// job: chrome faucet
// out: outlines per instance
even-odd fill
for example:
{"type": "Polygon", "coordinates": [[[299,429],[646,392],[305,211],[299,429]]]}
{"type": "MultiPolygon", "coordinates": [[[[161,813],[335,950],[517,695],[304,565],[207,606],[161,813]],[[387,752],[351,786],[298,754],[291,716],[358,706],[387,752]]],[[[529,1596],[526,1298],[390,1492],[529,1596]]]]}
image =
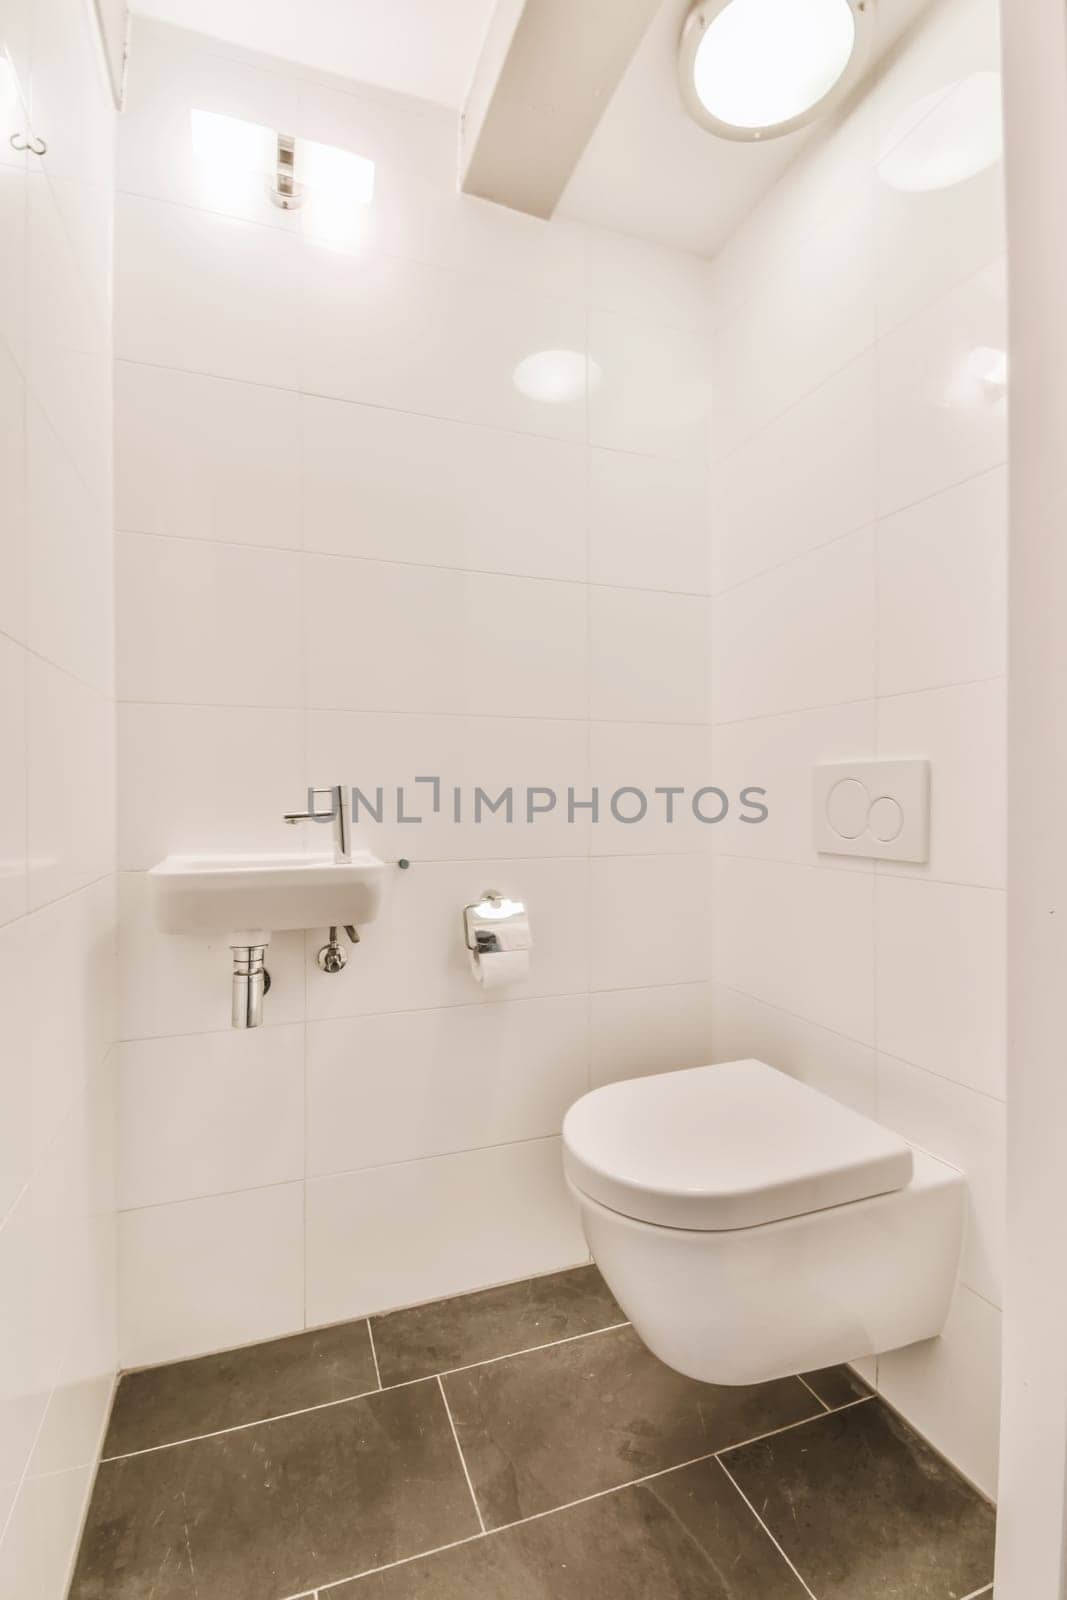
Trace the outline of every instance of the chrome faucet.
{"type": "Polygon", "coordinates": [[[285,814],[283,821],[291,825],[308,820],[321,823],[332,821],[335,862],[350,862],[352,853],[351,820],[350,802],[345,787],[339,784],[328,788],[308,788],[308,810],[303,813],[285,814]],[[316,808],[320,796],[328,796],[329,809],[323,812],[316,808]]]}

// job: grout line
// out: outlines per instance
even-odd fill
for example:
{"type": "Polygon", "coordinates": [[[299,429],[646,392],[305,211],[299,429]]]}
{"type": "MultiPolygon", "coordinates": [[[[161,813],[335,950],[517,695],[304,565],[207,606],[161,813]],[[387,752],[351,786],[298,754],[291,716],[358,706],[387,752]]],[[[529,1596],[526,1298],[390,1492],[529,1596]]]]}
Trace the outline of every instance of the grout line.
{"type": "Polygon", "coordinates": [[[769,1528],[750,1501],[720,1457],[717,1455],[716,1459],[723,1472],[783,1560],[788,1566],[811,1600],[816,1600],[814,1594],[769,1528]]]}
{"type": "Polygon", "coordinates": [[[101,1458],[109,1462],[127,1459],[197,1442],[202,1439],[218,1437],[311,1413],[423,1383],[435,1382],[444,1377],[513,1359],[627,1327],[630,1323],[622,1322],[540,1345],[510,1352],[436,1373],[432,1373],[386,1386],[382,1385],[375,1352],[375,1368],[378,1375],[379,1388],[366,1390],[292,1411],[253,1419],[247,1422],[120,1454],[101,1458]]]}
{"type": "Polygon", "coordinates": [[[372,1320],[369,1316],[365,1319],[372,1357],[379,1390],[383,1389],[383,1385],[381,1375],[372,1328],[372,1320]]]}
{"type": "Polygon", "coordinates": [[[825,1412],[829,1412],[833,1409],[813,1388],[801,1374],[796,1374],[799,1380],[812,1395],[823,1407],[825,1412]]]}
{"type": "Polygon", "coordinates": [[[980,1597],[991,1595],[993,1591],[993,1584],[991,1583],[973,1592],[968,1595],[961,1598],[963,1600],[980,1600],[980,1597]]]}
{"type": "Polygon", "coordinates": [[[803,1418],[738,1443],[724,1446],[715,1455],[728,1454],[781,1435],[825,1419],[829,1416],[836,1416],[846,1410],[869,1403],[879,1397],[873,1392],[836,1408],[822,1411],[812,1416],[803,1418]]]}
{"type": "MultiPolygon", "coordinates": [[[[209,535],[189,535],[128,526],[115,529],[115,537],[164,541],[176,546],[215,547],[261,553],[363,564],[471,577],[499,578],[526,582],[560,584],[573,588],[608,590],[620,593],[653,594],[703,602],[712,597],[706,589],[665,588],[651,584],[626,584],[550,573],[521,571],[510,568],[479,567],[443,562],[423,562],[359,551],[326,549],[300,544],[261,544],[246,540],[220,538],[209,535]]],[[[850,535],[845,534],[826,542],[831,545],[850,535]]],[[[852,532],[864,531],[870,524],[863,524],[852,532]]],[[[742,584],[755,579],[743,579],[742,584]]]]}
{"type": "MultiPolygon", "coordinates": [[[[328,1591],[341,1585],[399,1566],[409,1565],[416,1561],[429,1558],[444,1551],[452,1549],[503,1533],[536,1521],[555,1516],[578,1507],[621,1493],[625,1490],[643,1485],[675,1472],[679,1472],[712,1460],[718,1461],[729,1478],[730,1475],[720,1459],[722,1453],[741,1448],[745,1445],[820,1420],[826,1412],[813,1417],[804,1419],[751,1440],[747,1440],[735,1445],[724,1446],[720,1452],[710,1452],[672,1465],[576,1499],[544,1510],[502,1525],[484,1530],[483,1534],[473,1535],[429,1550],[418,1552],[394,1562],[336,1579],[330,1583],[320,1586],[319,1600],[326,1600],[328,1591]]],[[[286,1600],[309,1600],[303,1594],[287,1597],[286,1600]]],[[[877,1397],[870,1395],[849,1405],[861,1404],[877,1397]]],[[[781,1552],[788,1564],[793,1567],[786,1556],[781,1552]]],[[[804,1585],[806,1592],[811,1596],[811,1591],[804,1585]]],[[[773,1537],[768,1533],[774,1543],[773,1537]]]]}
{"type": "Polygon", "coordinates": [[[436,1380],[448,1420],[463,1472],[470,1494],[481,1532],[483,1536],[487,1531],[464,1455],[460,1442],[441,1376],[439,1375],[436,1380]]]}
{"type": "Polygon", "coordinates": [[[949,1077],[930,1068],[884,1050],[878,1051],[872,1040],[864,1040],[838,1030],[769,1001],[749,990],[741,989],[735,985],[712,979],[714,985],[731,993],[753,1001],[767,1009],[807,1026],[829,1034],[838,1039],[862,1049],[902,1064],[912,1069],[1002,1106],[1006,1103],[1002,1097],[949,1077]]]}
{"type": "MultiPolygon", "coordinates": [[[[271,1423],[292,1418],[351,1403],[356,1400],[375,1396],[383,1391],[377,1389],[371,1389],[292,1411],[255,1419],[226,1428],[213,1430],[200,1435],[195,1435],[132,1451],[102,1458],[102,1463],[120,1461],[175,1448],[209,1439],[246,1431],[271,1423]]],[[[413,1381],[428,1382],[433,1379],[422,1379],[413,1381]]]]}
{"type": "Polygon", "coordinates": [[[473,1534],[431,1549],[417,1552],[394,1561],[331,1580],[315,1592],[285,1597],[285,1600],[329,1600],[329,1593],[341,1586],[397,1568],[402,1567],[475,1542],[481,1542],[497,1530],[489,1530],[485,1533],[473,1534]]]}

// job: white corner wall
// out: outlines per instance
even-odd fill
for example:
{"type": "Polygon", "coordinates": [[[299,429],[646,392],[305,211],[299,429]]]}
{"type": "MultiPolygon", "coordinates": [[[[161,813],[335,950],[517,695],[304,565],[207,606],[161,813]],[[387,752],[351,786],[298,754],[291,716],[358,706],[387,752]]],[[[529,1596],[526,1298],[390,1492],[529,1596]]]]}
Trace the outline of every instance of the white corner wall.
{"type": "Polygon", "coordinates": [[[712,754],[717,783],[763,783],[771,793],[767,825],[716,830],[713,892],[716,1059],[756,1053],[839,1097],[968,1172],[971,1206],[960,1285],[943,1339],[871,1362],[865,1372],[883,1394],[987,1493],[996,1487],[1004,1191],[1005,411],[1005,251],[1001,161],[946,187],[920,188],[925,135],[963,161],[989,143],[990,114],[944,116],[943,94],[964,79],[961,104],[986,105],[1000,67],[996,0],[938,0],[880,69],[873,90],[781,182],[714,263],[710,445],[712,754]],[[815,855],[811,845],[810,772],[816,761],[927,756],[933,765],[930,863],[916,868],[815,855]]]}
{"type": "Polygon", "coordinates": [[[122,969],[120,1144],[122,1363],[131,1366],[199,1353],[565,1266],[585,1258],[584,1241],[562,1182],[558,1136],[563,1111],[592,1081],[708,1059],[707,843],[700,828],[548,823],[454,827],[440,818],[365,833],[382,856],[414,860],[341,976],[324,977],[313,959],[322,934],[275,939],[264,1028],[244,1035],[229,1029],[229,951],[155,933],[147,912],[145,870],[170,850],[294,847],[281,814],[302,807],[307,783],[390,787],[429,773],[468,788],[707,782],[705,449],[702,359],[707,263],[566,223],[543,224],[455,193],[455,119],[440,109],[248,57],[215,42],[137,21],[120,143],[117,264],[117,479],[122,969]],[[329,247],[311,212],[281,213],[256,184],[226,188],[191,157],[190,109],[222,112],[345,147],[376,162],[375,201],[357,238],[329,247]],[[460,937],[462,906],[493,886],[528,900],[536,943],[531,980],[505,1000],[483,994],[468,975],[460,937]],[[512,380],[520,360],[559,349],[596,362],[596,385],[564,402],[529,399],[512,380]]]}
{"type": "Polygon", "coordinates": [[[40,0],[0,9],[0,596],[0,1422],[0,1596],[8,1600],[62,1600],[107,1415],[116,1365],[114,1149],[115,854],[111,457],[111,273],[115,118],[89,0],[40,0]],[[8,139],[28,124],[48,145],[44,159],[14,152],[8,139]]]}

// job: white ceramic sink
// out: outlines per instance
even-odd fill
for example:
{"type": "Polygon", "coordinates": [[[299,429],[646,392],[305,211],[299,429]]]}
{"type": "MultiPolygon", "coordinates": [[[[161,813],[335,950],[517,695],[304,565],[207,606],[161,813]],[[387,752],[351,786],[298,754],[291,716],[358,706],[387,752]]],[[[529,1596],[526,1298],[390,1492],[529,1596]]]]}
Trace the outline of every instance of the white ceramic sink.
{"type": "MultiPolygon", "coordinates": [[[[354,851],[350,860],[338,861],[332,856],[272,853],[241,855],[170,855],[148,872],[157,926],[163,931],[183,934],[230,935],[347,925],[361,926],[377,918],[388,870],[385,863],[368,851],[354,851]]],[[[256,941],[243,937],[235,942],[251,943],[256,941]]]]}

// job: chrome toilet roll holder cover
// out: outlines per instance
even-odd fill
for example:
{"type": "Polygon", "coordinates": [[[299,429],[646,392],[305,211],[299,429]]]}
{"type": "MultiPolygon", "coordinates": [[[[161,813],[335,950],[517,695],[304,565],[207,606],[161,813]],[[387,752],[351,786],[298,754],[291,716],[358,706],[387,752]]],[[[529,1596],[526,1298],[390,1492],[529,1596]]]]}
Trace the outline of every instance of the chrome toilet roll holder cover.
{"type": "Polygon", "coordinates": [[[481,955],[530,949],[532,945],[527,909],[523,902],[512,900],[496,890],[487,890],[478,901],[465,906],[463,912],[464,936],[467,948],[473,955],[481,955]]]}

